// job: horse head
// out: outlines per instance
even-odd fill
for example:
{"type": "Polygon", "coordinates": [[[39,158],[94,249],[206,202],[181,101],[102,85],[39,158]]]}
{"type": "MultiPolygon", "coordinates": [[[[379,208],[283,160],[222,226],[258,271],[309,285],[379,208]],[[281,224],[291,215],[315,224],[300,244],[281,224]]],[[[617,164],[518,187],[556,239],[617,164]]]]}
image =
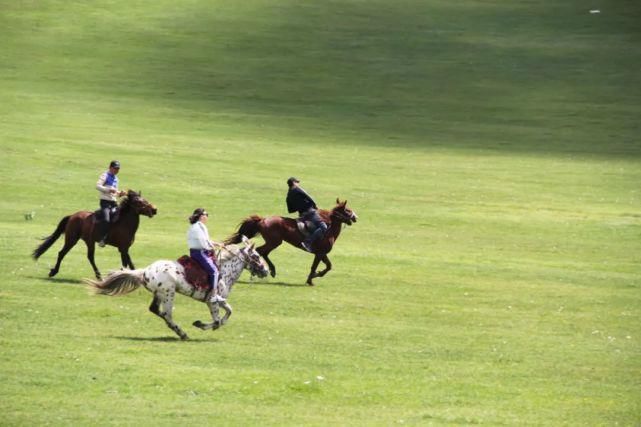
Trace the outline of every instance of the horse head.
{"type": "Polygon", "coordinates": [[[247,237],[243,235],[242,239],[246,246],[240,251],[243,255],[245,263],[245,268],[249,270],[251,274],[262,278],[266,277],[269,273],[269,268],[267,264],[260,254],[256,251],[254,243],[250,243],[250,241],[247,237]]]}
{"type": "Polygon", "coordinates": [[[331,210],[330,214],[330,218],[338,222],[343,223],[350,225],[353,223],[357,222],[358,217],[354,211],[347,207],[347,202],[346,200],[342,202],[337,198],[336,201],[337,205],[331,210]]]}
{"type": "Polygon", "coordinates": [[[157,214],[157,208],[151,203],[146,200],[141,196],[141,192],[137,192],[132,190],[128,190],[127,195],[127,202],[130,207],[138,214],[144,215],[150,217],[150,218],[157,214]]]}

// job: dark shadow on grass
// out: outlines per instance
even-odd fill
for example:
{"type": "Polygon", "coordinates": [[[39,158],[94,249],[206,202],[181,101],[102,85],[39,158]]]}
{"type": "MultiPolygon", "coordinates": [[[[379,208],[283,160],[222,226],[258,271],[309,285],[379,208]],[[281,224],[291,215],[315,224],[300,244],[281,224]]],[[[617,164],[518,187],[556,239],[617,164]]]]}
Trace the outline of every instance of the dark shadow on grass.
{"type": "MultiPolygon", "coordinates": [[[[600,49],[600,41],[611,34],[608,25],[632,31],[639,8],[630,16],[609,14],[608,21],[597,24],[565,4],[527,7],[515,4],[488,6],[423,3],[415,1],[410,8],[404,2],[334,2],[330,5],[292,2],[283,8],[257,5],[240,14],[231,10],[185,6],[179,15],[170,14],[162,24],[165,32],[143,26],[130,36],[145,48],[131,51],[132,57],[116,58],[129,76],[143,76],[148,89],[147,99],[209,114],[229,114],[235,119],[266,123],[277,128],[290,128],[294,136],[309,126],[319,135],[349,134],[351,144],[360,144],[433,149],[438,148],[569,155],[641,156],[638,142],[637,100],[628,89],[636,84],[637,74],[629,71],[637,68],[641,55],[600,49]],[[552,42],[565,37],[570,28],[579,32],[589,29],[583,44],[556,44],[552,42]],[[605,85],[596,84],[608,75],[617,75],[617,81],[605,85]],[[527,34],[543,36],[543,43],[532,43],[527,34]],[[606,100],[628,97],[627,104],[606,100]],[[514,41],[515,33],[523,34],[521,43],[514,41]],[[604,129],[601,120],[611,122],[604,129]]],[[[112,74],[114,67],[104,67],[112,74]]]]}
{"type": "Polygon", "coordinates": [[[289,283],[280,281],[276,282],[270,281],[266,281],[268,282],[241,282],[252,286],[271,286],[292,287],[307,287],[309,286],[303,283],[289,283]]]}
{"type": "Polygon", "coordinates": [[[112,338],[120,340],[136,342],[161,342],[172,343],[195,342],[215,342],[220,341],[216,338],[212,339],[192,338],[191,336],[188,340],[181,340],[180,338],[167,336],[165,337],[137,337],[115,336],[110,336],[112,338]]]}
{"type": "Polygon", "coordinates": [[[37,280],[45,282],[51,282],[59,284],[67,284],[82,285],[84,284],[82,280],[77,279],[59,278],[55,277],[51,278],[49,277],[35,276],[25,276],[31,279],[37,280]]]}
{"type": "MultiPolygon", "coordinates": [[[[293,140],[306,133],[317,135],[311,140],[331,144],[368,145],[423,149],[453,149],[562,155],[641,156],[638,114],[641,99],[637,87],[641,51],[636,47],[641,6],[636,3],[597,16],[577,12],[577,2],[438,2],[372,0],[367,2],[250,2],[238,8],[231,2],[191,2],[170,7],[158,6],[133,27],[127,10],[106,12],[99,8],[67,2],[61,16],[75,16],[79,23],[72,36],[44,44],[34,43],[32,23],[27,19],[16,24],[0,14],[0,25],[7,19],[11,45],[16,52],[15,74],[32,66],[29,59],[45,52],[53,52],[46,58],[54,78],[90,92],[101,91],[110,98],[121,94],[163,107],[158,120],[188,119],[204,135],[220,131],[220,123],[233,123],[238,129],[258,129],[268,140],[283,134],[293,140]],[[24,52],[17,46],[33,46],[36,50],[24,52]]],[[[58,14],[43,16],[41,35],[59,28],[58,14]]]]}

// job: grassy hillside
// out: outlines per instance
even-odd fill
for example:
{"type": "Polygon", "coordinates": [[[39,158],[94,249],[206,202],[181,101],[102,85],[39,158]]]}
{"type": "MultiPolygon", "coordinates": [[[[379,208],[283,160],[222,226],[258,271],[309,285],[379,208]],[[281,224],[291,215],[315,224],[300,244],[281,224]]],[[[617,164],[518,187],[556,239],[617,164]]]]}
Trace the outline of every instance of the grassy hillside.
{"type": "MultiPolygon", "coordinates": [[[[641,150],[640,135],[641,91],[638,84],[640,7],[628,0],[592,6],[581,2],[361,1],[294,2],[244,1],[124,2],[0,2],[0,180],[0,279],[0,425],[214,424],[243,425],[640,424],[641,340],[638,334],[641,303],[641,150]],[[234,314],[224,329],[206,334],[189,326],[196,319],[207,320],[206,306],[181,296],[176,301],[175,318],[193,339],[183,344],[147,308],[151,299],[146,290],[118,299],[88,296],[80,280],[92,274],[82,243],[67,256],[56,279],[45,278],[61,245],[60,241],[35,264],[29,257],[40,237],[51,233],[62,215],[98,207],[94,182],[113,157],[122,161],[121,185],[139,190],[159,208],[159,216],[143,220],[131,253],[137,267],[185,253],[186,216],[198,205],[210,210],[212,238],[223,239],[250,213],[285,215],[285,178],[295,174],[324,208],[345,197],[361,221],[344,231],[330,256],[335,268],[313,288],[303,285],[312,257],[285,245],[272,254],[279,276],[251,283],[246,275],[230,296],[234,314]]],[[[120,267],[116,250],[99,249],[96,262],[103,272],[120,267]]]]}

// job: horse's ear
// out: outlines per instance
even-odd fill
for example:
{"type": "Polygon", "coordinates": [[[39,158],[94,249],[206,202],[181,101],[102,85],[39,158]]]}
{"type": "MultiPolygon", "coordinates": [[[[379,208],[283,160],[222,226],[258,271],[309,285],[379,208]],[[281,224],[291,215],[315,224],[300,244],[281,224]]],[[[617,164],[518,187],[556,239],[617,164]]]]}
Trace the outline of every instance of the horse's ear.
{"type": "Polygon", "coordinates": [[[340,204],[340,201],[338,197],[336,199],[336,203],[337,205],[340,204]]]}
{"type": "Polygon", "coordinates": [[[249,241],[249,240],[245,235],[241,235],[242,243],[243,241],[246,245],[249,241]]]}

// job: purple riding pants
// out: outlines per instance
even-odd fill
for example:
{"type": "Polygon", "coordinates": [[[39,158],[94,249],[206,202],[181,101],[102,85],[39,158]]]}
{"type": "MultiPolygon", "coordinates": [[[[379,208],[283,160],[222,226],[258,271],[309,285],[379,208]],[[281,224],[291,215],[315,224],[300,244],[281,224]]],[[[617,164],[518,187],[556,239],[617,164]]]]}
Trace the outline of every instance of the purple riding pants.
{"type": "Polygon", "coordinates": [[[211,289],[214,289],[218,294],[217,285],[219,273],[218,269],[212,260],[208,255],[208,251],[206,250],[190,249],[190,256],[199,263],[200,266],[207,272],[210,285],[211,289]]]}

